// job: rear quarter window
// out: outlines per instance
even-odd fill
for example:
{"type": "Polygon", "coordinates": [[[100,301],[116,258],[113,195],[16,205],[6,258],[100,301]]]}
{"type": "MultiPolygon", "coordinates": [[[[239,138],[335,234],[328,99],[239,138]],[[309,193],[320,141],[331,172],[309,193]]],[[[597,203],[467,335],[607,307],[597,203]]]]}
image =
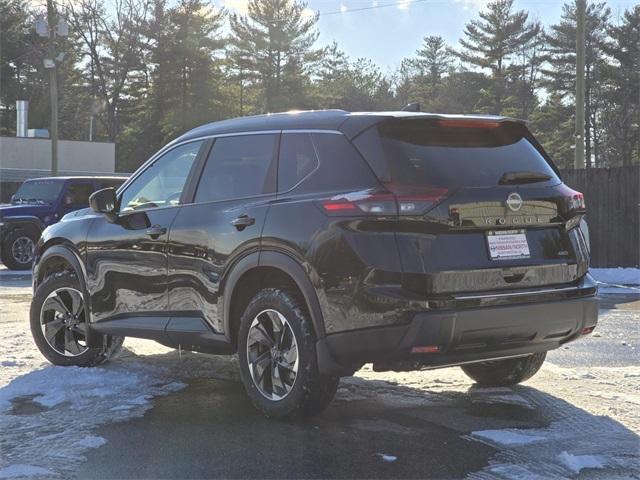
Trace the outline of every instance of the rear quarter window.
{"type": "MultiPolygon", "coordinates": [[[[309,135],[320,165],[292,190],[296,193],[307,193],[341,191],[364,189],[379,185],[378,181],[370,168],[352,144],[342,134],[326,133],[311,133],[309,135]]],[[[307,146],[305,151],[309,151],[307,146]]]]}

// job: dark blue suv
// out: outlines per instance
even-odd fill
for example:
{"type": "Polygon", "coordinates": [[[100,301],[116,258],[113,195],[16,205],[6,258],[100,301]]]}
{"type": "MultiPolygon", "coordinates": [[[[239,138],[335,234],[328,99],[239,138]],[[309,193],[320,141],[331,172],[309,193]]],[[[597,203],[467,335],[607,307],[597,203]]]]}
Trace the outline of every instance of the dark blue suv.
{"type": "Polygon", "coordinates": [[[53,177],[26,180],[12,197],[11,204],[0,205],[0,259],[8,269],[19,270],[29,269],[32,263],[34,246],[44,228],[59,221],[64,215],[73,211],[88,207],[88,198],[94,191],[110,187],[118,188],[126,178],[112,177],[53,177]]]}

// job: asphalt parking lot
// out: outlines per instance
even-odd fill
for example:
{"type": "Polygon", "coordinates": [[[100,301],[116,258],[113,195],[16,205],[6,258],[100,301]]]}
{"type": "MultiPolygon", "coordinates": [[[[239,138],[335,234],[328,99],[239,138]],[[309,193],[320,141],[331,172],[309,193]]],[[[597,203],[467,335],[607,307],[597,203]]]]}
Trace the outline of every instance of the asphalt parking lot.
{"type": "Polygon", "coordinates": [[[640,294],[603,296],[597,333],[551,353],[541,372],[525,384],[512,388],[478,389],[456,368],[426,372],[376,373],[366,367],[353,378],[343,379],[335,401],[324,414],[311,420],[286,422],[267,420],[254,410],[239,384],[233,359],[177,352],[146,341],[127,340],[122,356],[99,369],[63,369],[46,364],[31,342],[28,330],[29,275],[0,271],[0,451],[0,478],[18,478],[22,475],[40,478],[395,478],[640,478],[640,328],[640,294]]]}

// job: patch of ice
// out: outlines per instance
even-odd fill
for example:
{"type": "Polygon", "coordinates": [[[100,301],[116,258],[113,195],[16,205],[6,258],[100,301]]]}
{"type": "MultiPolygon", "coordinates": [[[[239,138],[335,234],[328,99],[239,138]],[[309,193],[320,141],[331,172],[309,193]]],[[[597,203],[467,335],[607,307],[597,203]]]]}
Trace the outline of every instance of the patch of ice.
{"type": "Polygon", "coordinates": [[[104,437],[89,435],[75,443],[76,446],[88,448],[97,448],[107,443],[107,441],[104,437]]]}
{"type": "Polygon", "coordinates": [[[504,404],[515,405],[530,409],[534,409],[535,407],[532,403],[520,395],[514,394],[508,395],[490,395],[472,398],[472,402],[477,403],[499,403],[504,404]]]}
{"type": "Polygon", "coordinates": [[[0,469],[0,479],[4,479],[24,477],[31,477],[47,475],[51,475],[54,473],[47,469],[40,467],[31,465],[23,464],[15,464],[4,468],[0,469]]]}
{"type": "Polygon", "coordinates": [[[574,473],[578,473],[585,468],[604,468],[605,464],[604,460],[598,456],[590,455],[574,455],[563,450],[557,457],[561,464],[574,473]]]}
{"type": "MultiPolygon", "coordinates": [[[[145,391],[156,378],[144,378],[143,372],[135,369],[63,367],[49,366],[17,378],[4,387],[0,388],[0,410],[5,410],[10,407],[10,399],[22,396],[34,396],[34,402],[50,408],[68,402],[76,406],[85,405],[100,398],[109,398],[117,404],[124,403],[134,403],[140,405],[147,403],[151,397],[150,395],[139,395],[140,391],[145,391]],[[124,391],[138,394],[133,397],[120,397],[124,391]]],[[[165,392],[179,390],[185,384],[173,383],[170,388],[156,389],[165,392]]]]}
{"type": "Polygon", "coordinates": [[[380,453],[375,454],[381,458],[383,462],[388,463],[392,463],[396,461],[397,461],[397,456],[380,453]]]}
{"type": "Polygon", "coordinates": [[[48,474],[68,478],[72,473],[77,463],[83,460],[83,454],[86,450],[103,445],[107,440],[92,434],[99,426],[116,421],[123,421],[144,414],[152,405],[153,397],[167,394],[185,388],[185,384],[171,380],[168,369],[135,361],[123,365],[114,362],[101,367],[89,368],[47,366],[16,377],[0,389],[0,429],[2,436],[2,456],[26,464],[37,462],[51,470],[48,474]],[[12,400],[22,397],[31,398],[33,402],[50,408],[35,415],[11,415],[12,400]]]}
{"type": "Polygon", "coordinates": [[[547,436],[540,434],[539,430],[526,431],[528,430],[508,429],[502,430],[487,430],[472,432],[471,437],[482,440],[486,440],[493,443],[503,446],[528,444],[545,440],[547,436]]]}

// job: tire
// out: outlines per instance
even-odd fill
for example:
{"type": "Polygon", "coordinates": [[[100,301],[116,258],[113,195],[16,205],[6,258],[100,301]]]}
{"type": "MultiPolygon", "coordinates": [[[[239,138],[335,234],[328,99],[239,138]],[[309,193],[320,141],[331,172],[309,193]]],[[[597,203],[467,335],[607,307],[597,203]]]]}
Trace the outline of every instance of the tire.
{"type": "Polygon", "coordinates": [[[33,233],[26,230],[17,229],[8,233],[3,240],[1,248],[2,251],[0,255],[5,266],[12,270],[26,270],[31,268],[33,257],[33,250],[38,239],[33,233]]]}
{"type": "Polygon", "coordinates": [[[282,289],[269,288],[261,291],[250,301],[241,318],[238,334],[238,351],[241,378],[246,391],[255,407],[270,418],[302,417],[315,415],[323,411],[333,399],[339,384],[339,376],[321,376],[318,372],[314,336],[311,322],[301,304],[292,293],[282,289]]]}
{"type": "Polygon", "coordinates": [[[86,321],[88,317],[79,281],[74,274],[65,273],[50,277],[38,287],[31,304],[30,315],[30,325],[33,338],[36,345],[45,358],[53,364],[61,366],[96,366],[115,356],[122,347],[124,337],[104,335],[102,346],[90,348],[86,347],[86,321]],[[45,320],[45,327],[41,320],[45,320]]]}
{"type": "Polygon", "coordinates": [[[546,352],[542,352],[523,357],[469,364],[461,367],[465,374],[475,381],[478,385],[487,387],[510,386],[526,381],[536,374],[541,367],[546,357],[546,352]]]}

